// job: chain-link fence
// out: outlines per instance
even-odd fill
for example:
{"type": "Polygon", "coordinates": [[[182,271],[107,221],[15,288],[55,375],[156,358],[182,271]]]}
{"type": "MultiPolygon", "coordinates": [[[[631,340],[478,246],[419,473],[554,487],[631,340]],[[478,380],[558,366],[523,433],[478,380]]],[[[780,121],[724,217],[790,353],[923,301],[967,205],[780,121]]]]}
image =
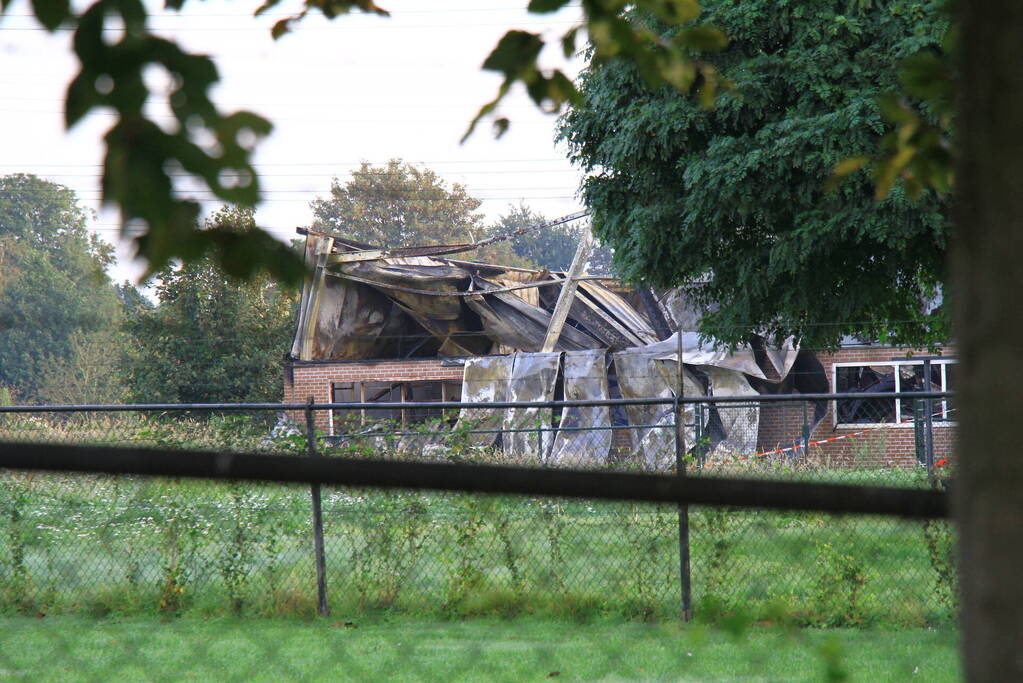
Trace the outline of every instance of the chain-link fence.
{"type": "MultiPolygon", "coordinates": [[[[951,621],[956,610],[951,533],[947,521],[708,507],[416,491],[297,486],[293,485],[5,472],[0,495],[0,614],[304,616],[324,612],[340,616],[397,615],[421,618],[530,615],[577,619],[612,617],[640,621],[677,619],[683,602],[704,617],[741,612],[755,619],[772,619],[782,607],[800,623],[828,626],[874,624],[911,626],[951,621]]],[[[0,409],[2,440],[159,447],[171,459],[177,449],[253,452],[349,458],[531,465],[622,471],[657,471],[703,477],[724,474],[792,481],[812,480],[912,487],[940,486],[944,469],[911,458],[871,457],[869,448],[889,447],[891,438],[858,440],[863,457],[826,456],[813,438],[814,403],[717,401],[713,403],[659,401],[561,402],[495,408],[479,404],[339,404],[279,410],[280,406],[161,407],[128,409],[0,409]],[[765,450],[764,415],[773,409],[794,416],[795,439],[765,450]],[[606,411],[609,417],[602,429],[583,411],[606,411]]],[[[914,428],[888,427],[916,438],[927,433],[923,416],[914,428]]]]}

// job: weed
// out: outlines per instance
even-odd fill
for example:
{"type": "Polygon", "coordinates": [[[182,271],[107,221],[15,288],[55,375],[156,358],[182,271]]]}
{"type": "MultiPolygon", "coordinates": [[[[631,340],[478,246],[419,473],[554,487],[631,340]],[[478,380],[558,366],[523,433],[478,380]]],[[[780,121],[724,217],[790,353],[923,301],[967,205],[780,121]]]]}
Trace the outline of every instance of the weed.
{"type": "Polygon", "coordinates": [[[934,573],[936,594],[941,602],[953,613],[958,612],[958,584],[955,557],[955,535],[952,523],[946,520],[927,520],[921,525],[931,567],[934,573]]]}
{"type": "Polygon", "coordinates": [[[461,518],[455,531],[454,558],[449,559],[452,570],[450,575],[447,602],[447,609],[452,612],[459,612],[463,600],[482,586],[484,576],[481,567],[481,549],[479,545],[479,537],[484,528],[485,521],[483,507],[479,498],[471,495],[456,496],[461,513],[461,518]]]}
{"type": "Polygon", "coordinates": [[[815,620],[822,626],[855,626],[863,624],[861,599],[864,586],[867,580],[866,571],[861,560],[851,554],[838,552],[831,543],[816,543],[815,548],[817,553],[815,587],[815,620]]]}
{"type": "Polygon", "coordinates": [[[188,510],[179,500],[168,494],[163,494],[165,505],[160,526],[162,539],[160,564],[162,581],[158,598],[158,609],[161,614],[178,615],[185,605],[187,585],[190,577],[190,570],[195,553],[197,537],[201,532],[200,528],[191,517],[188,510]]]}
{"type": "Polygon", "coordinates": [[[539,507],[546,537],[548,542],[549,558],[547,565],[548,572],[547,576],[552,586],[562,594],[567,593],[567,588],[561,575],[564,569],[563,538],[565,521],[562,506],[557,500],[541,499],[539,503],[539,507]]]}
{"type": "Polygon", "coordinates": [[[524,590],[524,584],[518,561],[518,553],[512,535],[511,522],[512,518],[505,509],[493,502],[489,510],[496,534],[501,544],[502,552],[502,558],[511,578],[513,591],[520,592],[524,590]]]}
{"type": "Polygon", "coordinates": [[[247,510],[252,503],[251,495],[238,483],[232,483],[229,488],[230,501],[229,512],[231,523],[228,533],[228,541],[219,561],[219,569],[222,576],[232,610],[235,616],[241,616],[244,609],[245,595],[249,580],[249,567],[251,560],[252,544],[250,536],[254,534],[247,510]]]}
{"type": "Polygon", "coordinates": [[[647,621],[653,620],[656,615],[662,586],[672,585],[664,581],[671,578],[659,576],[660,560],[664,555],[661,547],[663,539],[671,537],[671,521],[668,515],[648,505],[633,504],[629,505],[626,519],[626,530],[631,556],[634,560],[631,571],[631,603],[628,609],[631,617],[647,621]]]}

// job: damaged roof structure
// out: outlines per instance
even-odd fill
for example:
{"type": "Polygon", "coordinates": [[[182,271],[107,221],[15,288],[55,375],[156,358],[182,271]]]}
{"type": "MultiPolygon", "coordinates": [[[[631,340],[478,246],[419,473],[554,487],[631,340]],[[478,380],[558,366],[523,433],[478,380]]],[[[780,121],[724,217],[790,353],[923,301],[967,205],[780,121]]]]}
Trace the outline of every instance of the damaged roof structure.
{"type": "MultiPolygon", "coordinates": [[[[681,389],[686,396],[747,395],[827,391],[827,381],[816,357],[789,344],[773,349],[758,339],[744,348],[725,350],[702,342],[696,333],[679,330],[685,320],[684,297],[675,292],[659,297],[647,288],[627,289],[611,278],[584,275],[589,240],[584,241],[569,272],[517,268],[453,258],[479,245],[448,245],[384,249],[325,233],[299,229],[306,236],[305,259],[313,275],[304,285],[291,357],[297,361],[346,362],[373,359],[448,359],[464,365],[461,395],[462,402],[514,401],[537,402],[560,399],[673,398],[681,389]],[[678,372],[678,352],[682,352],[685,372],[678,372]]],[[[498,413],[464,408],[459,419],[484,428],[474,437],[479,446],[499,445],[510,458],[537,458],[547,464],[578,462],[580,456],[599,464],[613,456],[612,429],[627,426],[631,453],[645,469],[663,470],[674,466],[673,417],[671,405],[565,408],[556,421],[558,428],[524,432],[515,428],[525,424],[556,424],[551,409],[523,408],[498,413]]],[[[707,440],[703,448],[749,452],[755,446],[757,407],[740,410],[701,411],[700,432],[707,440]]],[[[687,417],[691,445],[696,417],[690,408],[687,417]]],[[[815,408],[815,422],[824,416],[825,405],[815,408]]]]}

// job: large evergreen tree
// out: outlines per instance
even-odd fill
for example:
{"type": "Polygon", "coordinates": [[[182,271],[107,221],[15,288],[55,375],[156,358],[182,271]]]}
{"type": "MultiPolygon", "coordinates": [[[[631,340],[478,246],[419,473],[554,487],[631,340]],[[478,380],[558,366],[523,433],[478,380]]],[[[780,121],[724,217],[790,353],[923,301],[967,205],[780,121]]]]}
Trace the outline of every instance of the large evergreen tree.
{"type": "Polygon", "coordinates": [[[671,89],[647,90],[633,67],[620,61],[592,66],[581,77],[585,102],[564,116],[561,132],[576,163],[590,173],[583,188],[597,234],[615,250],[616,268],[628,278],[665,286],[705,281],[696,291],[704,304],[718,304],[704,319],[704,330],[729,341],[741,341],[754,329],[800,334],[807,345],[830,345],[846,333],[910,344],[947,340],[950,336],[944,307],[927,314],[943,279],[949,207],[930,191],[913,200],[899,184],[883,202],[874,201],[872,180],[862,171],[829,195],[824,185],[836,162],[877,149],[877,137],[885,128],[877,96],[897,86],[898,59],[938,42],[946,25],[936,4],[902,0],[851,4],[842,0],[779,2],[772,0],[710,0],[701,18],[725,30],[731,44],[713,60],[731,84],[711,110],[671,89]]]}

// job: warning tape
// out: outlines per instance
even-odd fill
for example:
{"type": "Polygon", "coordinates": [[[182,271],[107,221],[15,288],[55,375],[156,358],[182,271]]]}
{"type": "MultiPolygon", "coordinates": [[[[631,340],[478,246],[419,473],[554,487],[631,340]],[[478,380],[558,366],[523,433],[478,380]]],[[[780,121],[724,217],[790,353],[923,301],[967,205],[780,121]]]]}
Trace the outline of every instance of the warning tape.
{"type": "MultiPolygon", "coordinates": [[[[868,428],[851,433],[814,441],[801,445],[797,445],[758,453],[752,456],[740,456],[738,460],[745,460],[751,457],[756,458],[769,456],[799,450],[807,449],[811,447],[839,441],[845,439],[851,438],[874,431],[887,428],[894,425],[883,425],[881,426],[868,428]]],[[[933,417],[952,412],[956,409],[951,407],[950,409],[937,411],[930,416],[933,417]]],[[[947,459],[943,459],[934,464],[938,466],[942,466],[947,463],[947,459]]],[[[913,419],[898,422],[899,425],[912,423],[913,419]]]]}

